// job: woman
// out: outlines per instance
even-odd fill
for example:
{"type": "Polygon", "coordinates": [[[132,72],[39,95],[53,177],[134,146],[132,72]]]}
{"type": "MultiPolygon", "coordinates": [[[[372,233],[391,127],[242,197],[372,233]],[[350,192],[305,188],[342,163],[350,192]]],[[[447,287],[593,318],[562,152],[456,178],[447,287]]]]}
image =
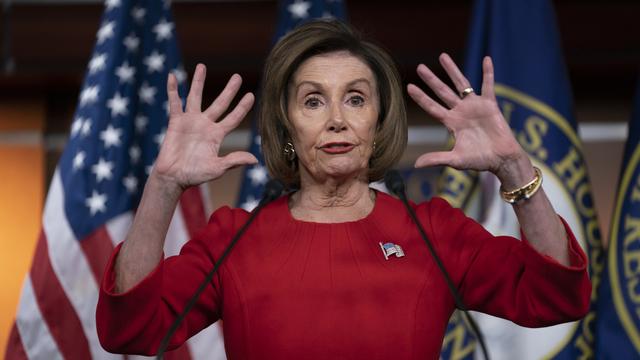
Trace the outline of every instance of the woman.
{"type": "MultiPolygon", "coordinates": [[[[171,341],[173,348],[216,320],[223,319],[227,356],[239,359],[357,359],[437,359],[448,319],[455,307],[442,276],[398,199],[368,188],[369,181],[377,180],[398,160],[406,145],[406,120],[400,78],[389,57],[377,47],[357,37],[345,24],[318,20],[293,31],[275,46],[266,63],[260,118],[264,153],[271,175],[298,189],[268,205],[236,246],[171,341]],[[405,256],[387,258],[379,246],[388,242],[401,246],[405,256]]],[[[587,313],[591,288],[586,270],[586,258],[569,229],[555,213],[542,189],[538,189],[541,178],[511,133],[495,102],[491,59],[483,59],[484,80],[477,96],[450,57],[443,53],[439,60],[455,85],[454,92],[422,64],[417,73],[447,106],[440,105],[411,83],[406,90],[422,109],[441,121],[456,136],[453,151],[424,154],[417,159],[416,166],[449,165],[459,169],[490,170],[501,180],[506,199],[513,202],[525,240],[494,236],[439,198],[413,206],[468,308],[500,316],[526,326],[544,326],[577,319],[587,313]]],[[[217,153],[225,135],[237,125],[253,105],[253,95],[245,94],[231,113],[222,117],[240,87],[241,79],[235,74],[213,104],[201,112],[201,96],[206,68],[197,66],[184,112],[178,95],[175,76],[169,76],[170,126],[126,241],[115,250],[106,272],[96,313],[101,344],[109,351],[154,354],[164,333],[249,214],[243,210],[224,207],[214,212],[205,231],[184,246],[179,256],[163,260],[163,240],[180,194],[185,188],[221,177],[228,168],[257,162],[250,153],[238,152],[221,157],[217,153]]]]}

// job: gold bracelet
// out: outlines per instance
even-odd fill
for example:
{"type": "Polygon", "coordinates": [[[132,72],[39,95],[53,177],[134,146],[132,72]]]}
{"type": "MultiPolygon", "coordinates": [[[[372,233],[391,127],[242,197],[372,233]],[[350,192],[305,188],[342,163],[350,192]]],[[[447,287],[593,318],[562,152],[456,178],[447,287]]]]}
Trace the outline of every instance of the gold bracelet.
{"type": "Polygon", "coordinates": [[[534,169],[536,174],[533,180],[521,187],[511,191],[505,191],[501,185],[500,192],[501,196],[503,200],[511,204],[514,204],[518,202],[523,200],[527,200],[533,196],[541,187],[542,183],[542,173],[540,169],[534,166],[534,169]]]}

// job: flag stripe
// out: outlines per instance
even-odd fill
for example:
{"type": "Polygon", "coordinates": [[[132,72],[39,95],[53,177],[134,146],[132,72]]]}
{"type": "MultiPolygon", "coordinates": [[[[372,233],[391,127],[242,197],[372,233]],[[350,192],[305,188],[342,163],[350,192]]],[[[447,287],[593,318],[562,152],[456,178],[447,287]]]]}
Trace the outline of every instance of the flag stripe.
{"type": "Polygon", "coordinates": [[[65,214],[64,203],[64,194],[59,167],[55,172],[52,179],[44,211],[43,222],[44,235],[48,238],[56,238],[48,246],[49,258],[53,271],[79,319],[84,329],[84,335],[89,343],[92,359],[113,359],[121,357],[106,352],[102,348],[97,337],[97,332],[95,320],[95,312],[98,296],[98,287],[94,277],[92,269],[79,243],[76,239],[70,227],[66,217],[60,214],[65,214]]]}
{"type": "Polygon", "coordinates": [[[193,237],[206,223],[206,216],[203,202],[203,198],[199,186],[195,186],[186,190],[182,195],[180,199],[180,206],[185,225],[189,238],[193,237]]]}
{"type": "MultiPolygon", "coordinates": [[[[30,359],[49,359],[56,360],[62,358],[57,345],[44,318],[36,299],[31,278],[27,275],[22,288],[20,303],[17,315],[16,324],[19,333],[19,337],[22,342],[25,351],[30,359]]],[[[8,346],[7,352],[12,351],[8,346]]]]}
{"type": "Polygon", "coordinates": [[[88,236],[83,239],[80,243],[82,249],[92,270],[96,284],[100,283],[110,255],[115,248],[105,227],[99,227],[98,229],[88,236]]]}
{"type": "Polygon", "coordinates": [[[194,336],[189,341],[189,345],[192,358],[200,360],[225,360],[226,358],[222,328],[222,321],[218,321],[194,336]]]}
{"type": "Polygon", "coordinates": [[[32,268],[30,274],[33,287],[33,291],[42,315],[58,348],[65,359],[87,359],[91,357],[88,342],[83,330],[83,326],[58,279],[54,274],[47,249],[47,239],[45,234],[41,232],[37,243],[33,262],[39,266],[32,268]]]}
{"type": "Polygon", "coordinates": [[[211,195],[209,187],[210,186],[206,183],[199,186],[199,190],[202,200],[203,198],[203,203],[204,217],[205,224],[207,223],[210,216],[213,212],[213,205],[211,201],[208,201],[211,199],[211,195]]]}
{"type": "Polygon", "coordinates": [[[127,234],[130,226],[133,220],[133,214],[129,211],[114,218],[106,223],[106,230],[108,234],[114,248],[120,243],[125,240],[127,234]]]}
{"type": "Polygon", "coordinates": [[[14,323],[11,329],[7,344],[7,349],[5,355],[5,360],[27,360],[28,358],[23,346],[22,345],[22,341],[20,337],[20,334],[15,323],[14,323]]]}
{"type": "Polygon", "coordinates": [[[174,212],[173,217],[167,232],[167,240],[164,245],[165,257],[170,256],[177,255],[184,244],[188,240],[188,236],[184,220],[182,215],[181,206],[179,205],[174,212]]]}

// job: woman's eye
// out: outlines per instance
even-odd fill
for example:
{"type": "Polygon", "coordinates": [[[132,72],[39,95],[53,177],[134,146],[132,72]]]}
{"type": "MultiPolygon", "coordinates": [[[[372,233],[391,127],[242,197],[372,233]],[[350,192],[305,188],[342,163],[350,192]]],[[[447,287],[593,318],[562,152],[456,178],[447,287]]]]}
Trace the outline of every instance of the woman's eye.
{"type": "Polygon", "coordinates": [[[305,106],[311,108],[316,108],[320,106],[321,104],[321,100],[315,97],[309,97],[311,98],[307,98],[304,103],[305,106]]]}
{"type": "Polygon", "coordinates": [[[348,99],[348,103],[353,106],[362,106],[364,103],[364,99],[362,96],[356,95],[357,96],[353,96],[348,99]]]}

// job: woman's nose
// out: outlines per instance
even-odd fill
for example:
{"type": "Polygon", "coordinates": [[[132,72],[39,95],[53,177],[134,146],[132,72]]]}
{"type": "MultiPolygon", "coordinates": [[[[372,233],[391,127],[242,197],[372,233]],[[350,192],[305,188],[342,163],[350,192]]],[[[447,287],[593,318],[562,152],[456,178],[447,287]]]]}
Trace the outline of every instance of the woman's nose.
{"type": "Polygon", "coordinates": [[[346,130],[347,127],[343,117],[342,110],[340,106],[340,102],[334,102],[330,108],[330,112],[329,117],[327,124],[327,130],[329,131],[338,132],[346,130]]]}

